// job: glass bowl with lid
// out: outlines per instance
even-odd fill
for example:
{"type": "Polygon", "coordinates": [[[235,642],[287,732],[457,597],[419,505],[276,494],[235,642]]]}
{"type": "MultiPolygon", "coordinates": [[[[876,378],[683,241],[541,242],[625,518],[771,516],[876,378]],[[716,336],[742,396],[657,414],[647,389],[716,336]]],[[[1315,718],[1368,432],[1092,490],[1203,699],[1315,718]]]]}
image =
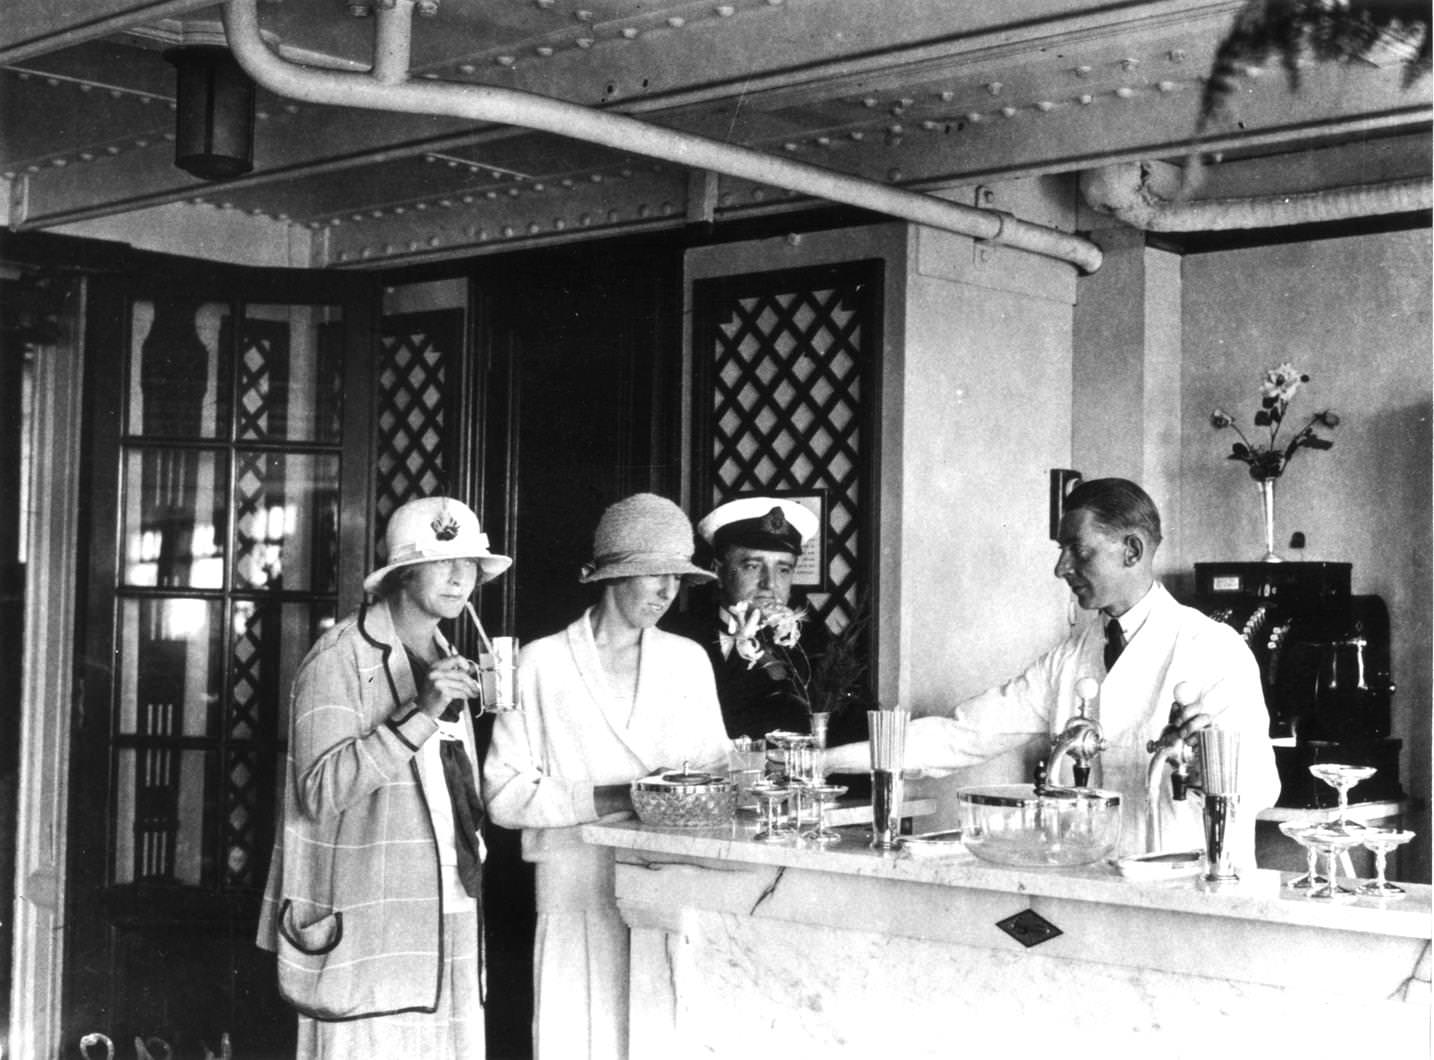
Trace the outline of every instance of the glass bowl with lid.
{"type": "Polygon", "coordinates": [[[1116,792],[1084,787],[1043,787],[1039,791],[1031,784],[1009,784],[961,788],[957,793],[963,845],[979,858],[1000,864],[1024,867],[1076,866],[1100,862],[1115,853],[1121,834],[1121,796],[1116,792]]]}
{"type": "Polygon", "coordinates": [[[691,770],[685,762],[681,770],[662,771],[632,782],[631,795],[634,807],[640,821],[645,824],[666,827],[715,827],[729,823],[735,810],[736,792],[729,778],[719,774],[691,770]]]}

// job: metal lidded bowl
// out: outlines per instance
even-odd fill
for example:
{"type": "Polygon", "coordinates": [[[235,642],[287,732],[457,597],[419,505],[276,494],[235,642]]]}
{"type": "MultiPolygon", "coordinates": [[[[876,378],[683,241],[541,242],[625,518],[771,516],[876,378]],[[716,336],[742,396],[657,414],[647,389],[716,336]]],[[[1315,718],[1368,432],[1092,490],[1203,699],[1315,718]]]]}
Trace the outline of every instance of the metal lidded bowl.
{"type": "Polygon", "coordinates": [[[735,808],[736,791],[730,780],[723,775],[690,770],[685,762],[681,770],[665,771],[632,782],[631,797],[639,819],[645,824],[667,827],[713,827],[725,824],[731,819],[735,808]]]}
{"type": "Polygon", "coordinates": [[[1072,866],[1088,864],[1107,859],[1118,846],[1121,830],[1121,796],[1116,792],[1091,788],[1045,787],[1038,792],[1031,784],[1010,784],[963,788],[956,792],[962,824],[962,842],[974,855],[995,863],[1024,867],[1072,866]]]}

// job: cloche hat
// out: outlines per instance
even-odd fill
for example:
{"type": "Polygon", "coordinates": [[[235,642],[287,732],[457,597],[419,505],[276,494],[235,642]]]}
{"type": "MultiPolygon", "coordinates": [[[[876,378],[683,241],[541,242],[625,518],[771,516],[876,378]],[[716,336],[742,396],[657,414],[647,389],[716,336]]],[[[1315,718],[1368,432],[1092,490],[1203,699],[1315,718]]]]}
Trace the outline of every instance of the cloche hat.
{"type": "Polygon", "coordinates": [[[718,556],[730,545],[800,554],[805,544],[815,536],[818,528],[818,517],[809,509],[793,500],[759,496],[736,499],[717,507],[698,523],[697,532],[718,556]]]}
{"type": "Polygon", "coordinates": [[[715,581],[715,574],[691,563],[694,541],[691,522],[675,503],[653,493],[638,493],[611,505],[604,511],[594,534],[593,559],[584,565],[579,580],[584,583],[640,575],[670,574],[693,580],[715,581]]]}
{"type": "Polygon", "coordinates": [[[472,559],[478,563],[480,584],[499,576],[512,564],[511,558],[491,552],[487,535],[481,531],[477,515],[464,503],[448,497],[429,497],[412,500],[399,507],[390,517],[385,533],[387,563],[367,576],[362,585],[367,593],[375,593],[386,575],[398,568],[437,560],[472,559]]]}

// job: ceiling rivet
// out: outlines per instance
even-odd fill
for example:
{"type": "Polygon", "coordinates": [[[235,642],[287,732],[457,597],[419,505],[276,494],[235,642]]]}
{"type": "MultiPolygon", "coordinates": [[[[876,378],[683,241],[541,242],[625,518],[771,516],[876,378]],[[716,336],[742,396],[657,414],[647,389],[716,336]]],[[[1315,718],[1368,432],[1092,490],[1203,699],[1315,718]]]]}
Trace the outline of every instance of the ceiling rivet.
{"type": "Polygon", "coordinates": [[[675,29],[681,28],[685,25],[686,21],[685,19],[679,16],[673,16],[666,19],[667,25],[675,29]]]}
{"type": "Polygon", "coordinates": [[[731,5],[724,4],[719,6],[715,9],[718,16],[722,18],[727,18],[732,17],[735,13],[735,8],[731,5]]]}
{"type": "Polygon", "coordinates": [[[462,63],[458,68],[460,72],[466,76],[471,76],[476,73],[476,66],[471,63],[462,63]]]}
{"type": "Polygon", "coordinates": [[[649,213],[649,206],[645,203],[641,203],[637,208],[637,216],[640,218],[646,218],[649,213]]]}
{"type": "Polygon", "coordinates": [[[1128,57],[1121,60],[1120,65],[1126,71],[1133,71],[1140,64],[1138,59],[1128,57]]]}
{"type": "Polygon", "coordinates": [[[1121,86],[1114,90],[1116,96],[1123,99],[1131,99],[1135,94],[1135,90],[1128,86],[1121,86]]]}
{"type": "Polygon", "coordinates": [[[1017,108],[1007,105],[1001,108],[1002,115],[1008,119],[1014,117],[1017,112],[1017,108]]]}
{"type": "Polygon", "coordinates": [[[1004,85],[998,81],[994,81],[986,84],[986,89],[990,95],[995,96],[999,95],[1003,89],[1004,85]]]}
{"type": "Polygon", "coordinates": [[[591,48],[595,43],[595,39],[588,37],[583,37],[575,40],[575,43],[578,48],[585,50],[591,48]]]}
{"type": "Polygon", "coordinates": [[[1036,105],[1037,109],[1043,112],[1050,112],[1055,106],[1054,102],[1042,100],[1043,101],[1038,101],[1036,105]]]}
{"type": "Polygon", "coordinates": [[[636,39],[640,35],[640,30],[635,27],[624,27],[620,32],[621,36],[628,40],[636,39]]]}
{"type": "Polygon", "coordinates": [[[1157,86],[1160,92],[1167,93],[1174,91],[1177,87],[1175,82],[1167,80],[1161,80],[1157,86]]]}
{"type": "Polygon", "coordinates": [[[542,46],[538,46],[535,50],[540,57],[551,57],[554,53],[554,49],[550,46],[544,45],[542,46]]]}
{"type": "Polygon", "coordinates": [[[939,99],[943,102],[952,102],[955,97],[955,92],[951,90],[944,90],[939,93],[939,99]]]}
{"type": "Polygon", "coordinates": [[[506,67],[510,67],[514,65],[516,61],[513,56],[505,55],[500,55],[495,60],[498,64],[506,67]]]}
{"type": "Polygon", "coordinates": [[[904,176],[903,171],[898,168],[891,168],[888,172],[887,176],[889,181],[898,182],[902,180],[904,176]]]}
{"type": "Polygon", "coordinates": [[[1167,54],[1169,61],[1178,63],[1186,60],[1187,54],[1185,50],[1179,48],[1170,50],[1167,54]]]}
{"type": "Polygon", "coordinates": [[[1083,105],[1090,105],[1093,101],[1093,96],[1090,94],[1083,94],[1077,97],[1079,103],[1083,105]]]}

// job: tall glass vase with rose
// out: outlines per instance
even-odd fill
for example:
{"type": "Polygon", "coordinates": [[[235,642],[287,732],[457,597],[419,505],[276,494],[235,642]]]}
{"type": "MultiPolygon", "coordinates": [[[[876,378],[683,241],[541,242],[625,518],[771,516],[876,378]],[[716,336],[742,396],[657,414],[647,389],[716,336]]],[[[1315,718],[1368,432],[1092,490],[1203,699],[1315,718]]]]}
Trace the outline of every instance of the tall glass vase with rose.
{"type": "Polygon", "coordinates": [[[1217,429],[1233,429],[1240,439],[1232,445],[1227,458],[1246,463],[1250,477],[1258,484],[1261,501],[1264,536],[1264,562],[1279,562],[1283,559],[1275,549],[1275,484],[1287,468],[1295,453],[1304,448],[1328,450],[1334,443],[1317,433],[1315,427],[1335,428],[1340,422],[1340,417],[1332,410],[1322,409],[1313,413],[1302,427],[1281,440],[1280,435],[1285,424],[1288,407],[1303,383],[1309,382],[1310,377],[1288,362],[1266,370],[1260,386],[1260,406],[1253,416],[1253,426],[1266,431],[1265,436],[1253,442],[1239,426],[1234,416],[1218,407],[1211,411],[1210,422],[1217,429]]]}

